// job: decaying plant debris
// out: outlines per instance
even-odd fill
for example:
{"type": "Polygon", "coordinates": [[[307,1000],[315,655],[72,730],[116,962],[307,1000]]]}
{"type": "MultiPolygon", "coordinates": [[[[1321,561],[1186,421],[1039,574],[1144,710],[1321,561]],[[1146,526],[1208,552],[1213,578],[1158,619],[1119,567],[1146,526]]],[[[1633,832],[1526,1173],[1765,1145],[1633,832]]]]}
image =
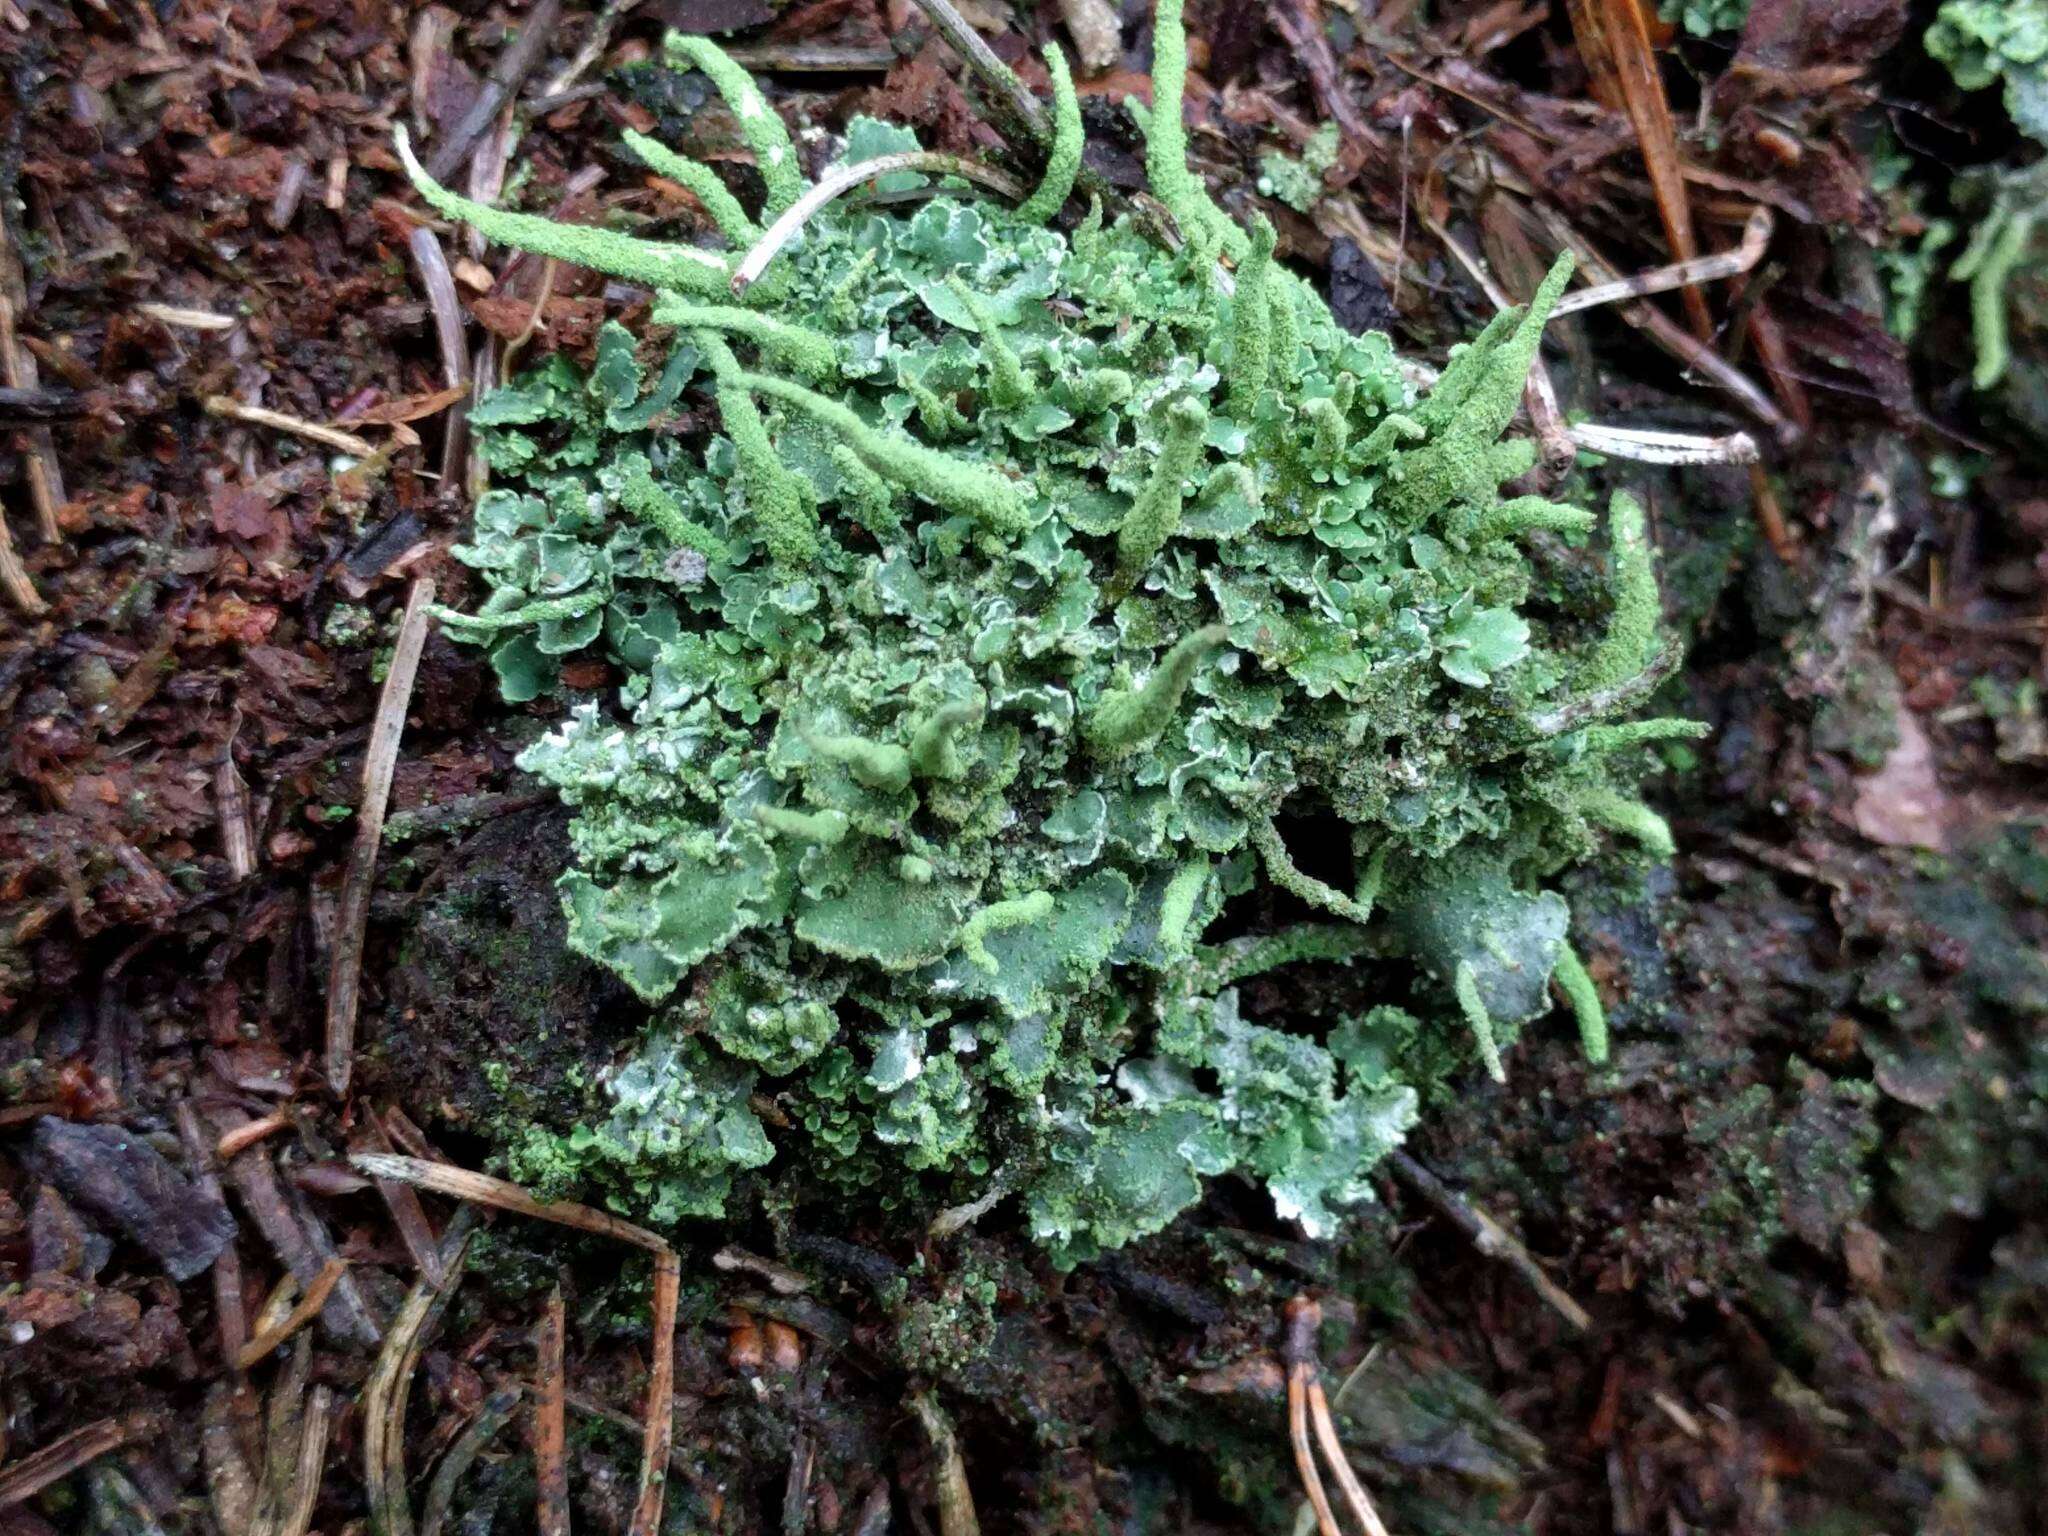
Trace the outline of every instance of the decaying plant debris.
{"type": "MultiPolygon", "coordinates": [[[[369,11],[272,4],[62,9],[14,0],[0,14],[6,246],[0,250],[0,670],[11,770],[0,837],[0,1151],[0,1531],[1292,1529],[2031,1530],[2040,1522],[2043,1065],[2042,392],[2037,6],[1747,4],[1196,4],[1188,18],[1185,147],[1222,224],[1146,192],[1157,38],[1144,15],[882,3],[369,11]],[[1032,1231],[1036,1147],[1008,1132],[916,1177],[735,1185],[722,1215],[647,1228],[660,1188],[504,1155],[507,1128],[586,1126],[657,1028],[706,1053],[733,1009],[686,981],[653,1010],[566,920],[551,884],[586,832],[524,771],[630,686],[648,565],[608,565],[596,642],[523,657],[547,692],[507,705],[475,626],[421,624],[429,590],[455,614],[511,612],[520,564],[465,566],[475,495],[535,495],[515,444],[624,443],[729,558],[693,591],[798,563],[830,594],[887,541],[849,512],[944,525],[913,487],[841,507],[837,427],[794,446],[816,380],[712,324],[663,321],[647,285],[494,244],[417,197],[391,144],[396,125],[453,192],[571,229],[762,256],[739,303],[852,345],[876,279],[856,279],[842,320],[803,281],[859,220],[906,232],[936,209],[1062,252],[1054,313],[984,321],[941,281],[906,359],[938,377],[827,388],[965,461],[1038,464],[1059,442],[1002,425],[1042,399],[1072,415],[1069,337],[1114,350],[1074,256],[1092,238],[1199,292],[1180,344],[1217,368],[1180,390],[1248,439],[1181,487],[1179,528],[1122,559],[1111,508],[1004,534],[965,519],[954,561],[989,580],[1003,546],[1105,590],[1116,641],[1072,679],[1077,706],[1129,687],[1209,619],[1204,567],[1272,571],[1246,534],[1200,535],[1212,471],[1354,362],[1348,451],[1380,401],[1427,402],[1475,336],[1568,249],[1608,302],[1552,321],[1509,439],[1534,445],[1523,506],[1639,504],[1671,642],[1631,648],[1643,683],[1533,691],[1532,663],[1583,669],[1614,625],[1606,530],[1528,529],[1496,555],[1527,587],[1510,600],[1460,568],[1441,578],[1528,622],[1530,654],[1464,681],[1433,652],[1408,708],[1585,733],[1619,710],[1706,722],[1629,765],[1677,850],[1669,867],[1600,838],[1547,871],[1609,1035],[1605,1063],[1539,1020],[1488,1077],[1448,965],[1390,949],[1236,978],[1236,1028],[1339,1053],[1345,1023],[1395,1004],[1438,1041],[1408,1144],[1315,1236],[1251,1176],[1211,1177],[1159,1231],[1048,1255],[1032,1231]],[[775,249],[770,140],[662,37],[711,34],[758,79],[802,179],[917,141],[911,181],[853,175],[775,249]],[[1249,246],[1264,221],[1306,339],[1266,418],[1234,375],[1249,246]],[[719,335],[814,514],[757,552],[719,386],[719,335]],[[1064,119],[1044,43],[1074,55],[1085,149],[1065,211],[1020,227],[1064,119]],[[643,405],[685,343],[703,370],[639,423],[608,419],[643,405]],[[505,1172],[616,1207],[538,1206],[505,1172]],[[538,389],[569,429],[500,419],[538,389]]],[[[821,680],[838,715],[791,730],[776,808],[865,851],[864,807],[933,698],[880,708],[851,647],[821,680]]],[[[1208,947],[1327,922],[1374,852],[1285,796],[1277,830],[1300,889],[1249,888],[1221,924],[1144,986],[1203,995],[1208,947]]],[[[1013,951],[1073,884],[1030,816],[1008,864],[886,1001],[1013,951]]],[[[1230,613],[1170,713],[1174,740],[1269,659],[1230,613]]],[[[787,1167],[814,1136],[800,1077],[750,1069],[735,1102],[787,1167]]],[[[926,1135],[987,1135],[986,1113],[927,1115],[892,1146],[856,1088],[853,1146],[893,1167],[926,1135]]],[[[970,764],[1004,720],[984,676],[942,736],[970,764]]],[[[1141,428],[1130,463],[1075,463],[1126,504],[1159,481],[1141,428]]],[[[743,978],[807,966],[768,923],[730,947],[743,978]]],[[[1169,837],[1155,871],[1109,853],[1134,895],[1198,859],[1169,837]]],[[[1250,832],[1206,858],[1196,912],[1215,904],[1250,832]]],[[[1099,1034],[1111,968],[1068,1005],[1099,1034]]],[[[1429,522],[1453,567],[1489,546],[1429,522]]],[[[965,783],[910,769],[908,795],[965,783]]],[[[1404,887],[1389,849],[1381,917],[1404,887]]]]}

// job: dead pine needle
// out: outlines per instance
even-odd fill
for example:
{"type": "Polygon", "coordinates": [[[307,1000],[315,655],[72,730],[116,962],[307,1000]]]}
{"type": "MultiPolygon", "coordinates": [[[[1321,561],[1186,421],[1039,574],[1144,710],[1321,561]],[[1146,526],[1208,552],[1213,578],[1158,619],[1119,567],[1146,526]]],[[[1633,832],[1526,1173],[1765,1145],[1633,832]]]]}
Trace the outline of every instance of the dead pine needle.
{"type": "Polygon", "coordinates": [[[330,971],[326,1018],[325,1073],[334,1095],[345,1098],[352,1075],[362,956],[379,846],[407,710],[427,634],[429,608],[435,595],[432,579],[419,576],[411,584],[365,754],[362,793],[356,816],[356,835],[344,880],[330,971]]]}
{"type": "Polygon", "coordinates": [[[572,1202],[544,1202],[509,1181],[444,1164],[394,1154],[356,1153],[348,1159],[354,1168],[372,1178],[388,1178],[460,1200],[569,1227],[596,1235],[611,1237],[655,1253],[668,1253],[668,1245],[656,1234],[604,1212],[572,1202]]]}
{"type": "Polygon", "coordinates": [[[475,1217],[466,1207],[457,1213],[444,1238],[442,1284],[416,1281],[393,1319],[362,1394],[361,1415],[365,1487],[370,1507],[371,1529],[378,1536],[415,1536],[405,1466],[405,1420],[412,1378],[426,1342],[459,1281],[475,1217]]]}
{"type": "Polygon", "coordinates": [[[302,1296],[278,1322],[262,1329],[243,1346],[236,1357],[237,1368],[247,1372],[318,1315],[347,1268],[346,1260],[335,1258],[328,1261],[302,1296]]]}
{"type": "Polygon", "coordinates": [[[487,1399],[472,1420],[441,1459],[428,1486],[419,1527],[419,1536],[438,1536],[452,1503],[455,1487],[477,1457],[510,1417],[523,1399],[523,1390],[515,1385],[500,1390],[487,1399]]]}

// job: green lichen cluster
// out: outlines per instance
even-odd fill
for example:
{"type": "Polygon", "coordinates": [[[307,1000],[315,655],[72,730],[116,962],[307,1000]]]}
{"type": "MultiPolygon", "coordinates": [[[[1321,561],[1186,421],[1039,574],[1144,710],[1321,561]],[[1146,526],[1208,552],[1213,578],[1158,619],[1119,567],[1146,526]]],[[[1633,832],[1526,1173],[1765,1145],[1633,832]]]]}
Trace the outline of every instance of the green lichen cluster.
{"type": "Polygon", "coordinates": [[[2007,110],[2017,127],[2048,144],[2048,0],[1944,0],[1924,40],[1929,55],[1945,64],[1963,90],[1980,90],[2002,83],[2007,110]]]}
{"type": "MultiPolygon", "coordinates": [[[[1185,241],[1177,251],[1095,207],[1069,235],[1051,227],[1079,159],[1079,119],[1063,86],[1047,187],[1017,212],[926,177],[912,200],[834,200],[736,297],[738,257],[485,209],[414,176],[430,203],[498,238],[657,288],[650,336],[605,327],[588,370],[559,357],[486,401],[473,418],[496,479],[462,551],[492,592],[450,629],[486,646],[513,700],[554,688],[564,656],[603,656],[624,676],[616,709],[583,701],[521,760],[575,808],[573,865],[560,880],[574,947],[617,971],[654,1009],[641,1049],[611,1076],[609,1114],[580,1129],[537,1128],[512,1165],[556,1192],[592,1182],[652,1220],[721,1212],[746,1169],[898,1200],[910,1174],[934,1175],[931,1198],[1017,1190],[1035,1234],[1066,1262],[1158,1229],[1229,1171],[1263,1183],[1280,1213],[1326,1235],[1416,1116],[1415,1064],[1476,1053],[1497,1077],[1518,1028],[1551,1008],[1553,979],[1598,1061],[1606,1027],[1552,878],[1616,834],[1661,855],[1670,833],[1631,793],[1645,742],[1692,731],[1683,721],[1610,723],[1639,697],[1657,645],[1658,596],[1640,510],[1623,497],[1613,509],[1613,614],[1600,626],[1544,610],[1523,543],[1538,530],[1585,532],[1591,514],[1497,489],[1532,465],[1527,443],[1503,440],[1564,271],[1455,355],[1432,392],[1417,400],[1386,337],[1343,333],[1313,291],[1273,260],[1273,231],[1231,223],[1180,160],[1181,16],[1160,5],[1150,177],[1185,241]],[[1383,1001],[1356,1016],[1255,1023],[1240,1011],[1240,982],[1298,964],[1357,965],[1383,1001]]],[[[804,194],[782,125],[708,42],[677,44],[734,103],[768,188],[761,226],[804,194]]],[[[732,242],[752,239],[758,223],[705,185],[699,198],[732,242]]],[[[849,154],[903,147],[903,130],[857,121],[849,154]]]]}

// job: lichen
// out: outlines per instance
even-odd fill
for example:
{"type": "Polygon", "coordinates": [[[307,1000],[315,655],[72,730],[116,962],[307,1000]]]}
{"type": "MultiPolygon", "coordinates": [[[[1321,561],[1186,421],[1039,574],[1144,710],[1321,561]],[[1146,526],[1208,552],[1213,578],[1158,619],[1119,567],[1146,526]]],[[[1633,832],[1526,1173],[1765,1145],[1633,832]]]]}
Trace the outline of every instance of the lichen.
{"type": "MultiPolygon", "coordinates": [[[[1038,1237],[1065,1263],[1159,1229],[1226,1172],[1261,1183],[1281,1215],[1326,1235],[1416,1116],[1415,1078],[1462,1056],[1505,1074],[1517,1031],[1551,1008],[1554,976],[1596,1061],[1607,1046],[1597,991],[1571,953],[1557,875],[1621,834],[1657,854],[1670,835],[1633,793],[1644,745],[1692,727],[1611,719],[1657,651],[1657,591],[1641,509],[1617,500],[1612,525],[1613,618],[1601,635],[1545,606],[1521,543],[1533,528],[1584,536],[1587,513],[1498,488],[1531,461],[1526,444],[1503,441],[1567,264],[1457,356],[1419,400],[1386,337],[1342,332],[1321,300],[1219,209],[1182,159],[1180,6],[1163,0],[1148,151],[1153,189],[1181,227],[1179,251],[1097,206],[1070,236],[1050,227],[1078,159],[1078,119],[1056,66],[1059,136],[1040,195],[1017,211],[927,178],[920,201],[830,201],[735,302],[736,255],[534,226],[429,189],[430,201],[489,233],[658,287],[648,336],[606,326],[587,371],[557,357],[482,403],[473,418],[495,480],[459,553],[492,589],[454,634],[486,646],[512,700],[546,693],[569,655],[603,657],[623,679],[615,707],[579,701],[520,760],[573,807],[574,864],[561,877],[571,945],[616,971],[652,1009],[646,1036],[607,1081],[608,1119],[534,1130],[513,1161],[663,1220],[724,1210],[750,1169],[894,1202],[978,1193],[1001,1167],[1038,1237]],[[1239,983],[1298,965],[1366,966],[1400,1004],[1340,1022],[1242,1017],[1239,983]],[[708,431],[670,430],[685,392],[708,431]]],[[[736,103],[770,194],[759,219],[698,193],[726,236],[741,240],[803,194],[788,134],[713,44],[675,44],[736,103]]],[[[861,120],[848,138],[901,148],[908,134],[861,120]]]]}

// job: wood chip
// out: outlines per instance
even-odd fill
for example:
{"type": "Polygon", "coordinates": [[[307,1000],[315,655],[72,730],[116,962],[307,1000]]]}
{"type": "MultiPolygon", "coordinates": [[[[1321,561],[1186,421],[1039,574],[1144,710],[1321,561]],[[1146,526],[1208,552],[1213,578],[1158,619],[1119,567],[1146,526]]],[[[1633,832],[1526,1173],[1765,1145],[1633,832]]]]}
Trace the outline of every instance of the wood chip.
{"type": "Polygon", "coordinates": [[[107,1418],[72,1431],[0,1470],[0,1510],[19,1505],[46,1488],[132,1440],[142,1427],[140,1420],[107,1418]]]}

